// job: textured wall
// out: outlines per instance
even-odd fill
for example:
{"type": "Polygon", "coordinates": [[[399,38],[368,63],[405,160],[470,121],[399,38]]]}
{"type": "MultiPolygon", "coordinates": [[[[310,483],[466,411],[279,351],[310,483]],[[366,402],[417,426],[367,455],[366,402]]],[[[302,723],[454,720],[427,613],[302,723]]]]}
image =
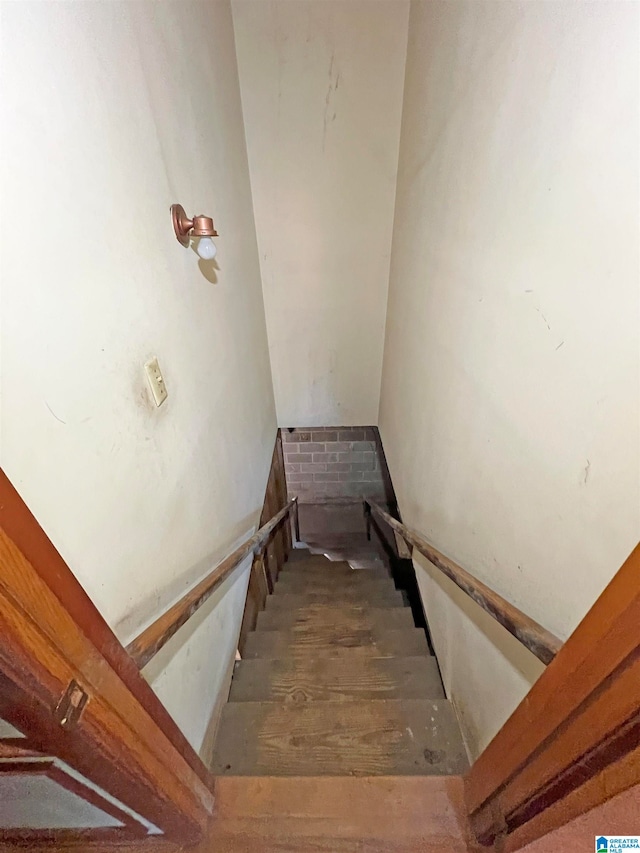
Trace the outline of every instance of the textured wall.
{"type": "MultiPolygon", "coordinates": [[[[570,633],[639,540],[640,495],[639,304],[639,4],[612,2],[416,2],[411,11],[379,428],[403,518],[447,554],[562,638],[570,633]]],[[[472,751],[482,749],[527,691],[541,668],[517,642],[425,562],[419,561],[418,575],[446,688],[457,705],[472,751]]]]}
{"type": "Polygon", "coordinates": [[[408,2],[397,0],[233,0],[233,14],[276,404],[279,426],[301,425],[312,426],[377,424],[407,33],[408,2]]]}
{"type": "MultiPolygon", "coordinates": [[[[110,625],[125,643],[219,561],[255,525],[261,509],[276,429],[263,304],[230,9],[228,2],[2,3],[2,199],[17,226],[2,232],[2,466],[110,625]],[[213,214],[219,231],[217,266],[206,265],[176,241],[168,214],[171,202],[181,202],[189,212],[213,214]],[[151,400],[142,366],[154,354],[158,356],[170,396],[159,410],[151,400]],[[26,227],[35,214],[42,228],[26,227]]],[[[146,674],[191,742],[199,749],[212,726],[233,660],[248,575],[246,566],[238,570],[213,601],[172,640],[146,674]]]]}

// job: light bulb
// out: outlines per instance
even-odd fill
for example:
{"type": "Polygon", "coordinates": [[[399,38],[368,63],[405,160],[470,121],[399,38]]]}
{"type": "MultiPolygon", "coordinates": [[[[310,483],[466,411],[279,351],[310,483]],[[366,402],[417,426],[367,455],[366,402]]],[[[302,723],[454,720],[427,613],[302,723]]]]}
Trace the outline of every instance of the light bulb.
{"type": "Polygon", "coordinates": [[[198,242],[196,249],[198,256],[204,260],[211,260],[217,255],[217,248],[211,237],[201,237],[198,242]]]}

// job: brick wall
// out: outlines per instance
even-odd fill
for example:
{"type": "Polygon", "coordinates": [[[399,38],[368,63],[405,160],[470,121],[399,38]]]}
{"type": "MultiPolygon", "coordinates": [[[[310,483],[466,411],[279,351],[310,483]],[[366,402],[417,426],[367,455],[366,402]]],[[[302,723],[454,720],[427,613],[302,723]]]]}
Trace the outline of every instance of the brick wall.
{"type": "Polygon", "coordinates": [[[374,431],[372,427],[325,428],[281,430],[285,457],[285,469],[289,496],[298,495],[301,503],[313,503],[340,500],[358,500],[363,497],[384,498],[384,489],[380,461],[376,448],[374,431]]]}

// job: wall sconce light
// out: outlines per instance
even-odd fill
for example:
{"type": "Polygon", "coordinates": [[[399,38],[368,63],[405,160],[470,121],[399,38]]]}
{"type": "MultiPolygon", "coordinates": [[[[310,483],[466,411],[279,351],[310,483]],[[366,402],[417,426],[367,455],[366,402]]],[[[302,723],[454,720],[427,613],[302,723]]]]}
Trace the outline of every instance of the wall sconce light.
{"type": "Polygon", "coordinates": [[[192,219],[188,218],[184,209],[180,204],[173,204],[170,209],[175,235],[178,240],[184,247],[188,247],[192,238],[198,239],[195,247],[197,254],[204,260],[211,260],[217,255],[217,247],[211,238],[218,235],[212,219],[203,215],[196,216],[192,219]]]}

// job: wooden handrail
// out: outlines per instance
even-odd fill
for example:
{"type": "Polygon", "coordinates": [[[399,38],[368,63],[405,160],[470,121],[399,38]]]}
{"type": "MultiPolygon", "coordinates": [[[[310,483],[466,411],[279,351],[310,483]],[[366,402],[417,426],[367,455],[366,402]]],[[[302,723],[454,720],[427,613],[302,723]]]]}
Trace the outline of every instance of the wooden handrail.
{"type": "Polygon", "coordinates": [[[414,547],[516,638],[544,664],[549,664],[563,645],[561,640],[432,546],[419,534],[394,518],[375,503],[365,499],[365,507],[367,506],[401,536],[406,542],[414,547]]]}
{"type": "Polygon", "coordinates": [[[253,535],[245,541],[211,571],[205,578],[158,618],[127,645],[126,650],[140,668],[144,667],[151,659],[208,599],[225,578],[250,554],[258,550],[277,526],[297,505],[297,498],[295,497],[253,535]]]}

